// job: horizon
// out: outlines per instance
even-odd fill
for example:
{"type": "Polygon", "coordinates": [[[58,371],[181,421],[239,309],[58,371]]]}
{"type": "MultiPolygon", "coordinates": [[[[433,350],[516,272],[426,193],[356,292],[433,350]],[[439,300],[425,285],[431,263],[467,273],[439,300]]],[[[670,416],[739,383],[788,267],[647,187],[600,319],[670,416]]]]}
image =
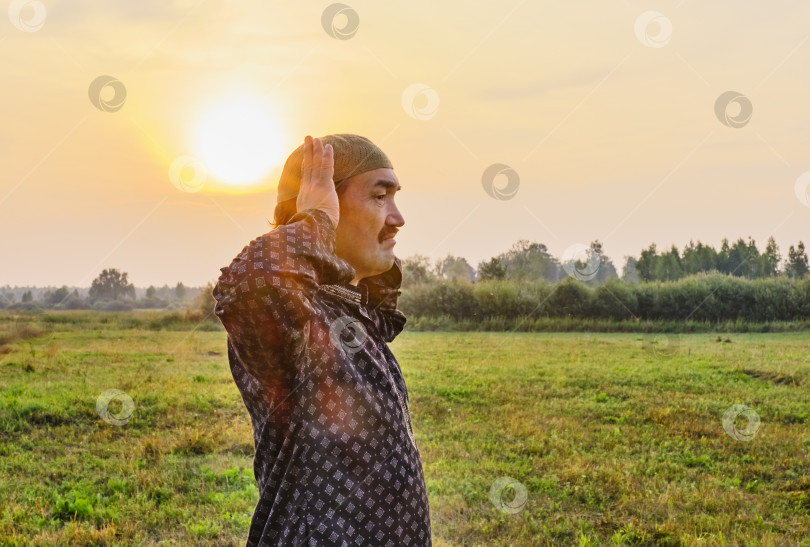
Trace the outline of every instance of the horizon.
{"type": "MultiPolygon", "coordinates": [[[[29,289],[58,289],[64,287],[71,289],[89,290],[90,284],[85,286],[61,284],[53,285],[13,285],[6,284],[0,285],[0,289],[14,289],[18,290],[29,289]]],[[[180,280],[173,282],[168,282],[159,284],[139,285],[130,280],[136,291],[144,291],[151,287],[158,289],[162,289],[167,287],[171,289],[178,284],[182,284],[186,289],[195,290],[201,290],[205,288],[208,282],[201,285],[190,285],[180,280]]],[[[775,241],[780,255],[778,267],[781,271],[788,263],[787,253],[783,252],[788,250],[793,244],[788,245],[784,248],[775,241]]],[[[607,258],[614,267],[619,279],[623,279],[625,275],[626,260],[618,263],[609,256],[607,258]]],[[[474,264],[468,263],[473,269],[474,275],[478,275],[480,266],[491,258],[497,258],[507,252],[505,251],[498,255],[485,259],[481,262],[474,264]]],[[[441,259],[430,260],[431,271],[435,273],[441,259]]],[[[699,241],[693,241],[696,247],[699,243],[716,251],[720,251],[720,245],[716,248],[712,245],[699,241]]],[[[740,240],[747,242],[744,238],[738,238],[733,240],[729,238],[725,238],[731,247],[740,240]]],[[[562,257],[551,255],[551,258],[561,267],[563,262],[562,257]]],[[[672,246],[664,248],[656,246],[657,255],[660,255],[662,251],[669,252],[672,246]]],[[[759,252],[763,254],[765,247],[763,244],[761,249],[759,244],[754,241],[759,252]]],[[[415,258],[415,254],[408,257],[399,257],[404,261],[415,258]]],[[[128,276],[130,272],[125,272],[118,268],[111,266],[110,268],[117,269],[128,276]]],[[[530,244],[538,244],[545,245],[544,243],[530,241],[530,244]]],[[[682,248],[677,250],[680,256],[684,253],[682,248]]],[[[215,285],[217,280],[210,280],[209,282],[215,285]]],[[[509,249],[513,249],[517,242],[509,249]]],[[[799,241],[796,246],[804,241],[799,241]]],[[[639,255],[632,258],[638,259],[639,255]]],[[[455,256],[455,258],[467,258],[455,256]]],[[[805,257],[809,256],[806,251],[805,257]]],[[[446,255],[444,258],[451,255],[446,255]]]]}

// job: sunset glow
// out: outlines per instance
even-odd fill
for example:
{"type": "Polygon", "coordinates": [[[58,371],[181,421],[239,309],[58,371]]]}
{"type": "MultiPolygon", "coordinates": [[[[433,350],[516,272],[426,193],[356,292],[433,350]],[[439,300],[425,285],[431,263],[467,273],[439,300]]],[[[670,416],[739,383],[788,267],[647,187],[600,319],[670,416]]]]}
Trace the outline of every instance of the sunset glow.
{"type": "Polygon", "coordinates": [[[249,184],[262,180],[268,173],[271,168],[282,160],[282,141],[277,121],[268,107],[257,98],[234,98],[216,107],[205,115],[197,133],[197,153],[208,169],[211,175],[227,183],[238,184],[249,184]]]}

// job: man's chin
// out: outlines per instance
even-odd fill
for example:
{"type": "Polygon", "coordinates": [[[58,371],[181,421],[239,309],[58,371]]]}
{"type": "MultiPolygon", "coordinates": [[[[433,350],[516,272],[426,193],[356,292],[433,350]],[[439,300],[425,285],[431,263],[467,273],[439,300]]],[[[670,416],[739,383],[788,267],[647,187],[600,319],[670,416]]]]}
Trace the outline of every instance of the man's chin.
{"type": "Polygon", "coordinates": [[[382,257],[384,261],[392,260],[395,252],[395,245],[388,244],[385,240],[379,244],[378,251],[378,256],[382,257]]]}
{"type": "Polygon", "coordinates": [[[380,254],[382,254],[381,260],[376,264],[377,268],[377,273],[373,275],[377,275],[388,272],[395,264],[395,258],[393,250],[387,250],[380,254]]]}

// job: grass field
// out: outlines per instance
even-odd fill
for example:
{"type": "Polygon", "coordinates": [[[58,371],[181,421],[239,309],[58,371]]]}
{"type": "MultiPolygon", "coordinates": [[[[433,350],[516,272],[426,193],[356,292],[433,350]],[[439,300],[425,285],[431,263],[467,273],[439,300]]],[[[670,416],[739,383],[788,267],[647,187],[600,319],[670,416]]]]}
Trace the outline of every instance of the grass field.
{"type": "MultiPolygon", "coordinates": [[[[434,545],[764,545],[810,545],[810,333],[673,335],[661,339],[633,333],[437,333],[405,331],[391,346],[405,373],[429,493],[434,545]],[[739,440],[723,430],[722,414],[734,404],[749,405],[762,421],[752,440],[739,440]]],[[[14,321],[6,314],[0,320],[0,544],[196,544],[243,545],[257,495],[252,474],[252,438],[250,422],[228,369],[224,331],[185,328],[144,312],[117,315],[73,311],[14,321]],[[110,388],[125,391],[135,404],[129,422],[116,426],[101,419],[96,408],[98,396],[110,388]]],[[[127,410],[114,400],[109,407],[114,416],[127,410]]],[[[748,422],[743,415],[736,421],[738,438],[748,422]]]]}

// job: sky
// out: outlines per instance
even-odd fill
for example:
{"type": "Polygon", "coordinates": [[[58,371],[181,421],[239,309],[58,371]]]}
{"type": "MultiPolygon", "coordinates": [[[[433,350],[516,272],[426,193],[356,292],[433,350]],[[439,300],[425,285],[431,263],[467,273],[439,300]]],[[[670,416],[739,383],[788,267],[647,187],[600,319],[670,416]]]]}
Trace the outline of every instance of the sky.
{"type": "Polygon", "coordinates": [[[406,221],[397,237],[396,256],[463,256],[474,267],[523,239],[544,243],[554,257],[597,238],[617,268],[654,242],[660,250],[698,240],[719,248],[722,239],[754,238],[761,251],[773,235],[784,258],[790,245],[810,241],[810,125],[810,31],[808,2],[670,1],[436,1],[380,2],[348,0],[341,6],[328,1],[176,0],[149,1],[6,0],[8,17],[0,16],[0,110],[0,285],[87,286],[106,267],[126,271],[135,286],[212,283],[249,241],[270,230],[278,180],[285,157],[309,136],[356,132],[384,149],[403,188],[395,200],[406,221]]]}

